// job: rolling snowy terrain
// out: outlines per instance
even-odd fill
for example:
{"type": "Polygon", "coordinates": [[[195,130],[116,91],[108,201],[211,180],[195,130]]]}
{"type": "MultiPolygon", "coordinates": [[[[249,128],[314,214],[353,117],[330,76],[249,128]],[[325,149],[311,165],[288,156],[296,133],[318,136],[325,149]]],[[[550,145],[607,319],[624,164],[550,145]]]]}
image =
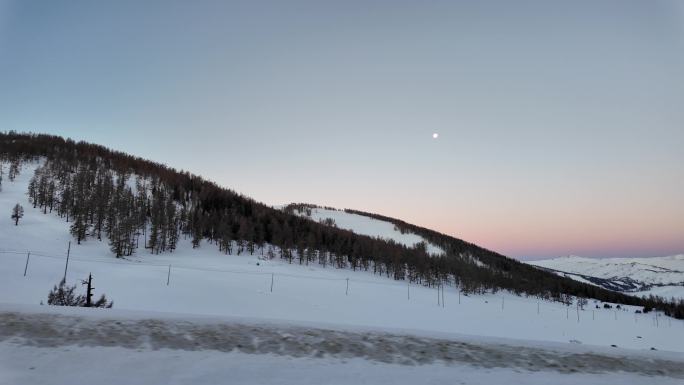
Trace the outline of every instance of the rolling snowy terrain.
{"type": "MultiPolygon", "coordinates": [[[[4,179],[0,199],[0,257],[0,384],[74,382],[74,363],[91,357],[84,374],[93,380],[98,374],[114,383],[153,383],[174,374],[178,383],[211,384],[227,376],[240,383],[386,383],[442,383],[448,380],[469,383],[570,383],[676,383],[684,377],[681,368],[684,363],[684,322],[653,313],[637,314],[634,307],[604,309],[591,301],[585,309],[503,293],[464,296],[456,287],[447,287],[442,294],[434,288],[397,281],[367,272],[265,259],[259,249],[253,254],[225,255],[206,241],[194,250],[189,239],[181,239],[175,252],[156,255],[141,252],[128,259],[114,259],[106,242],[89,239],[78,246],[69,233],[69,224],[57,216],[32,208],[25,195],[32,171],[26,166],[14,182],[4,179]],[[92,272],[96,296],[104,292],[114,303],[114,309],[74,309],[40,306],[50,289],[66,274],[68,284],[78,284],[92,272]],[[16,227],[8,215],[17,202],[25,207],[25,214],[16,227]],[[221,344],[213,344],[217,331],[234,331],[234,337],[221,344]],[[71,245],[67,266],[68,241],[71,245]]],[[[317,219],[334,218],[338,226],[369,235],[389,238],[411,245],[422,240],[414,234],[400,234],[389,223],[346,213],[317,211],[317,219]]]]}
{"type": "Polygon", "coordinates": [[[596,259],[584,258],[576,256],[569,256],[545,260],[529,261],[530,264],[551,270],[557,273],[579,281],[593,284],[611,290],[646,296],[651,294],[669,298],[684,298],[684,254],[665,257],[639,258],[618,258],[596,259]]]}

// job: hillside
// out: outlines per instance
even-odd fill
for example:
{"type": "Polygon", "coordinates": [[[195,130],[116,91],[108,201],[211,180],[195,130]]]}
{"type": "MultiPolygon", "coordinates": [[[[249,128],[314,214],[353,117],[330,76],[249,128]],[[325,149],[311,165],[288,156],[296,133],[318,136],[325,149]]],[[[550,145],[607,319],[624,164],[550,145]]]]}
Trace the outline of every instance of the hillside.
{"type": "MultiPolygon", "coordinates": [[[[214,244],[203,242],[193,249],[192,238],[180,238],[175,252],[155,254],[149,253],[122,258],[113,258],[106,242],[93,239],[77,244],[71,236],[69,222],[27,205],[24,215],[17,226],[8,218],[0,222],[0,284],[1,302],[34,306],[46,300],[47,293],[65,274],[69,284],[78,284],[91,273],[95,280],[96,295],[104,293],[114,301],[114,309],[138,312],[157,312],[199,316],[238,317],[248,320],[265,320],[338,329],[364,329],[408,331],[412,334],[474,336],[510,339],[518,344],[534,341],[565,343],[575,341],[587,345],[609,347],[617,344],[621,349],[647,350],[652,347],[659,350],[684,352],[684,346],[675,338],[684,326],[684,321],[664,317],[662,313],[639,314],[640,307],[622,306],[620,310],[603,308],[603,303],[590,302],[581,310],[575,302],[571,305],[500,291],[495,293],[467,294],[452,286],[439,288],[400,281],[367,271],[336,268],[315,263],[291,263],[286,259],[268,258],[266,250],[257,249],[254,254],[226,255],[214,244]],[[67,269],[67,247],[71,239],[67,269]]],[[[14,204],[27,200],[25,191],[32,175],[28,172],[23,172],[12,181],[5,181],[0,196],[0,210],[7,213],[14,204]]]]}
{"type": "Polygon", "coordinates": [[[556,272],[564,276],[593,284],[608,289],[642,296],[655,295],[667,298],[684,298],[684,255],[674,255],[676,256],[641,258],[616,258],[594,259],[570,256],[545,260],[529,261],[528,263],[556,272]]]}
{"type": "MultiPolygon", "coordinates": [[[[170,213],[184,212],[183,200],[174,201],[171,185],[159,183],[159,173],[146,173],[145,166],[112,173],[111,185],[104,179],[92,186],[70,195],[78,203],[61,208],[59,186],[51,187],[55,159],[48,153],[40,156],[4,157],[0,210],[6,214],[0,228],[0,384],[46,384],[74,382],[74,363],[80,363],[79,378],[98,383],[127,384],[167,383],[170,377],[182,383],[211,384],[229,379],[247,383],[333,383],[416,384],[427,378],[442,384],[455,377],[472,384],[547,383],[637,384],[646,383],[676,384],[683,378],[681,332],[684,322],[665,315],[663,311],[643,312],[642,304],[672,305],[627,297],[520,264],[463,241],[390,218],[354,211],[295,205],[278,211],[223,190],[223,199],[246,206],[251,214],[315,231],[314,235],[293,232],[292,247],[282,246],[278,237],[223,240],[210,232],[199,234],[180,217],[168,219],[170,213]],[[157,186],[144,191],[143,227],[129,234],[115,233],[124,205],[112,205],[117,188],[103,207],[105,215],[98,240],[97,210],[82,211],[98,194],[76,195],[115,185],[124,196],[145,186],[157,186]],[[104,294],[115,303],[113,310],[42,306],[49,290],[63,278],[83,294],[82,280],[92,273],[96,296],[104,294]],[[496,287],[502,270],[514,281],[540,277],[544,295],[527,297],[518,285],[514,291],[496,287]],[[353,254],[339,254],[327,237],[373,245],[366,259],[353,262],[353,254]],[[630,305],[571,297],[561,290],[591,288],[595,294],[636,302],[630,305]],[[418,258],[401,261],[411,273],[399,276],[379,258],[386,252],[418,258]],[[25,209],[16,224],[9,215],[18,203],[25,209]],[[457,274],[444,274],[451,258],[462,270],[457,274]],[[412,262],[443,269],[422,273],[412,262]],[[129,235],[125,252],[117,256],[117,246],[129,235]],[[169,189],[165,204],[155,203],[164,189],[169,189]],[[165,221],[152,212],[162,206],[165,221]],[[331,247],[319,251],[309,245],[331,247]],[[110,240],[110,231],[121,238],[110,240]],[[520,271],[534,271],[529,278],[520,271]]],[[[72,187],[88,180],[83,161],[60,176],[72,187]]],[[[212,218],[210,207],[221,207],[221,199],[211,203],[189,193],[188,213],[196,204],[207,209],[202,218],[212,218]]],[[[136,202],[127,201],[128,219],[134,218],[136,202]]],[[[237,234],[250,217],[239,216],[237,234]]],[[[200,221],[209,231],[211,222],[200,221]]]]}
{"type": "Polygon", "coordinates": [[[177,253],[186,240],[192,250],[206,243],[212,245],[225,255],[264,254],[267,260],[277,259],[292,264],[318,265],[365,272],[427,287],[457,287],[462,293],[483,293],[503,290],[567,303],[575,296],[633,305],[655,306],[676,317],[684,317],[684,306],[627,296],[549,273],[456,238],[394,219],[350,210],[346,212],[391,223],[403,234],[412,234],[426,241],[413,245],[361,234],[333,225],[318,222],[285,210],[281,211],[254,201],[187,172],[180,172],[159,164],[91,144],[44,135],[0,133],[0,153],[9,182],[19,176],[27,177],[25,205],[68,223],[71,239],[77,244],[100,243],[108,248],[113,257],[129,259],[135,257],[150,260],[151,255],[177,253]],[[441,250],[441,255],[429,250],[441,250]]]}

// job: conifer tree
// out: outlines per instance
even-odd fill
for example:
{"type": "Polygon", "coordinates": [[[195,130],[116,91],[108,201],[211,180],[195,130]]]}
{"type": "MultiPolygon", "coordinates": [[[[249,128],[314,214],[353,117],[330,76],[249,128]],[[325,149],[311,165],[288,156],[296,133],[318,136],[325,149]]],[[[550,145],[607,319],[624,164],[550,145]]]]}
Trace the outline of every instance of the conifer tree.
{"type": "Polygon", "coordinates": [[[24,210],[22,206],[18,203],[13,207],[11,217],[15,222],[15,226],[17,226],[20,218],[24,217],[24,210]]]}

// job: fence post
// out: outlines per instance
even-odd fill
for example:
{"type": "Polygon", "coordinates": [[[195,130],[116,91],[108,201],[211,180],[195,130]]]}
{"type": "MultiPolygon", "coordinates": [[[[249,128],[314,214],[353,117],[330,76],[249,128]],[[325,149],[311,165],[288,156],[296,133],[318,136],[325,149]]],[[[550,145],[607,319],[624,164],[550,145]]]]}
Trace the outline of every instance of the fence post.
{"type": "Polygon", "coordinates": [[[167,286],[169,286],[170,281],[171,265],[172,264],[169,264],[167,278],[167,286]]]}
{"type": "Polygon", "coordinates": [[[407,300],[410,300],[410,281],[407,280],[407,300]]]}
{"type": "Polygon", "coordinates": [[[445,307],[444,289],[444,285],[441,285],[442,297],[441,296],[442,302],[442,307],[445,307]]]}
{"type": "Polygon", "coordinates": [[[345,295],[348,295],[349,283],[349,278],[346,278],[346,290],[345,295]]]}
{"type": "Polygon", "coordinates": [[[68,249],[66,263],[65,267],[64,278],[63,278],[66,282],[66,279],[68,267],[70,252],[70,247],[71,241],[69,241],[68,245],[68,249]]]}
{"type": "Polygon", "coordinates": [[[273,292],[274,278],[274,273],[272,273],[270,291],[273,292]]]}
{"type": "Polygon", "coordinates": [[[26,263],[25,267],[24,276],[25,277],[27,273],[27,268],[29,263],[30,253],[31,252],[28,252],[27,257],[26,263]]]}
{"type": "Polygon", "coordinates": [[[537,305],[537,314],[540,314],[540,304],[538,300],[537,305]]]}

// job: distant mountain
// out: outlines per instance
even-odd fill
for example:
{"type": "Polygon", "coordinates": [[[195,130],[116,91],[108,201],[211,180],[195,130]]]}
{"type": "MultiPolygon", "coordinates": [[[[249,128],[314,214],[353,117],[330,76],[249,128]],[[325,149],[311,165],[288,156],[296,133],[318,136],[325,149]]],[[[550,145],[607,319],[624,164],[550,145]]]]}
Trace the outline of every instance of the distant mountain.
{"type": "Polygon", "coordinates": [[[651,294],[666,297],[684,298],[684,254],[665,257],[639,258],[617,258],[595,259],[576,256],[569,256],[537,261],[529,261],[528,263],[578,281],[588,283],[611,290],[642,296],[651,294]]]}

